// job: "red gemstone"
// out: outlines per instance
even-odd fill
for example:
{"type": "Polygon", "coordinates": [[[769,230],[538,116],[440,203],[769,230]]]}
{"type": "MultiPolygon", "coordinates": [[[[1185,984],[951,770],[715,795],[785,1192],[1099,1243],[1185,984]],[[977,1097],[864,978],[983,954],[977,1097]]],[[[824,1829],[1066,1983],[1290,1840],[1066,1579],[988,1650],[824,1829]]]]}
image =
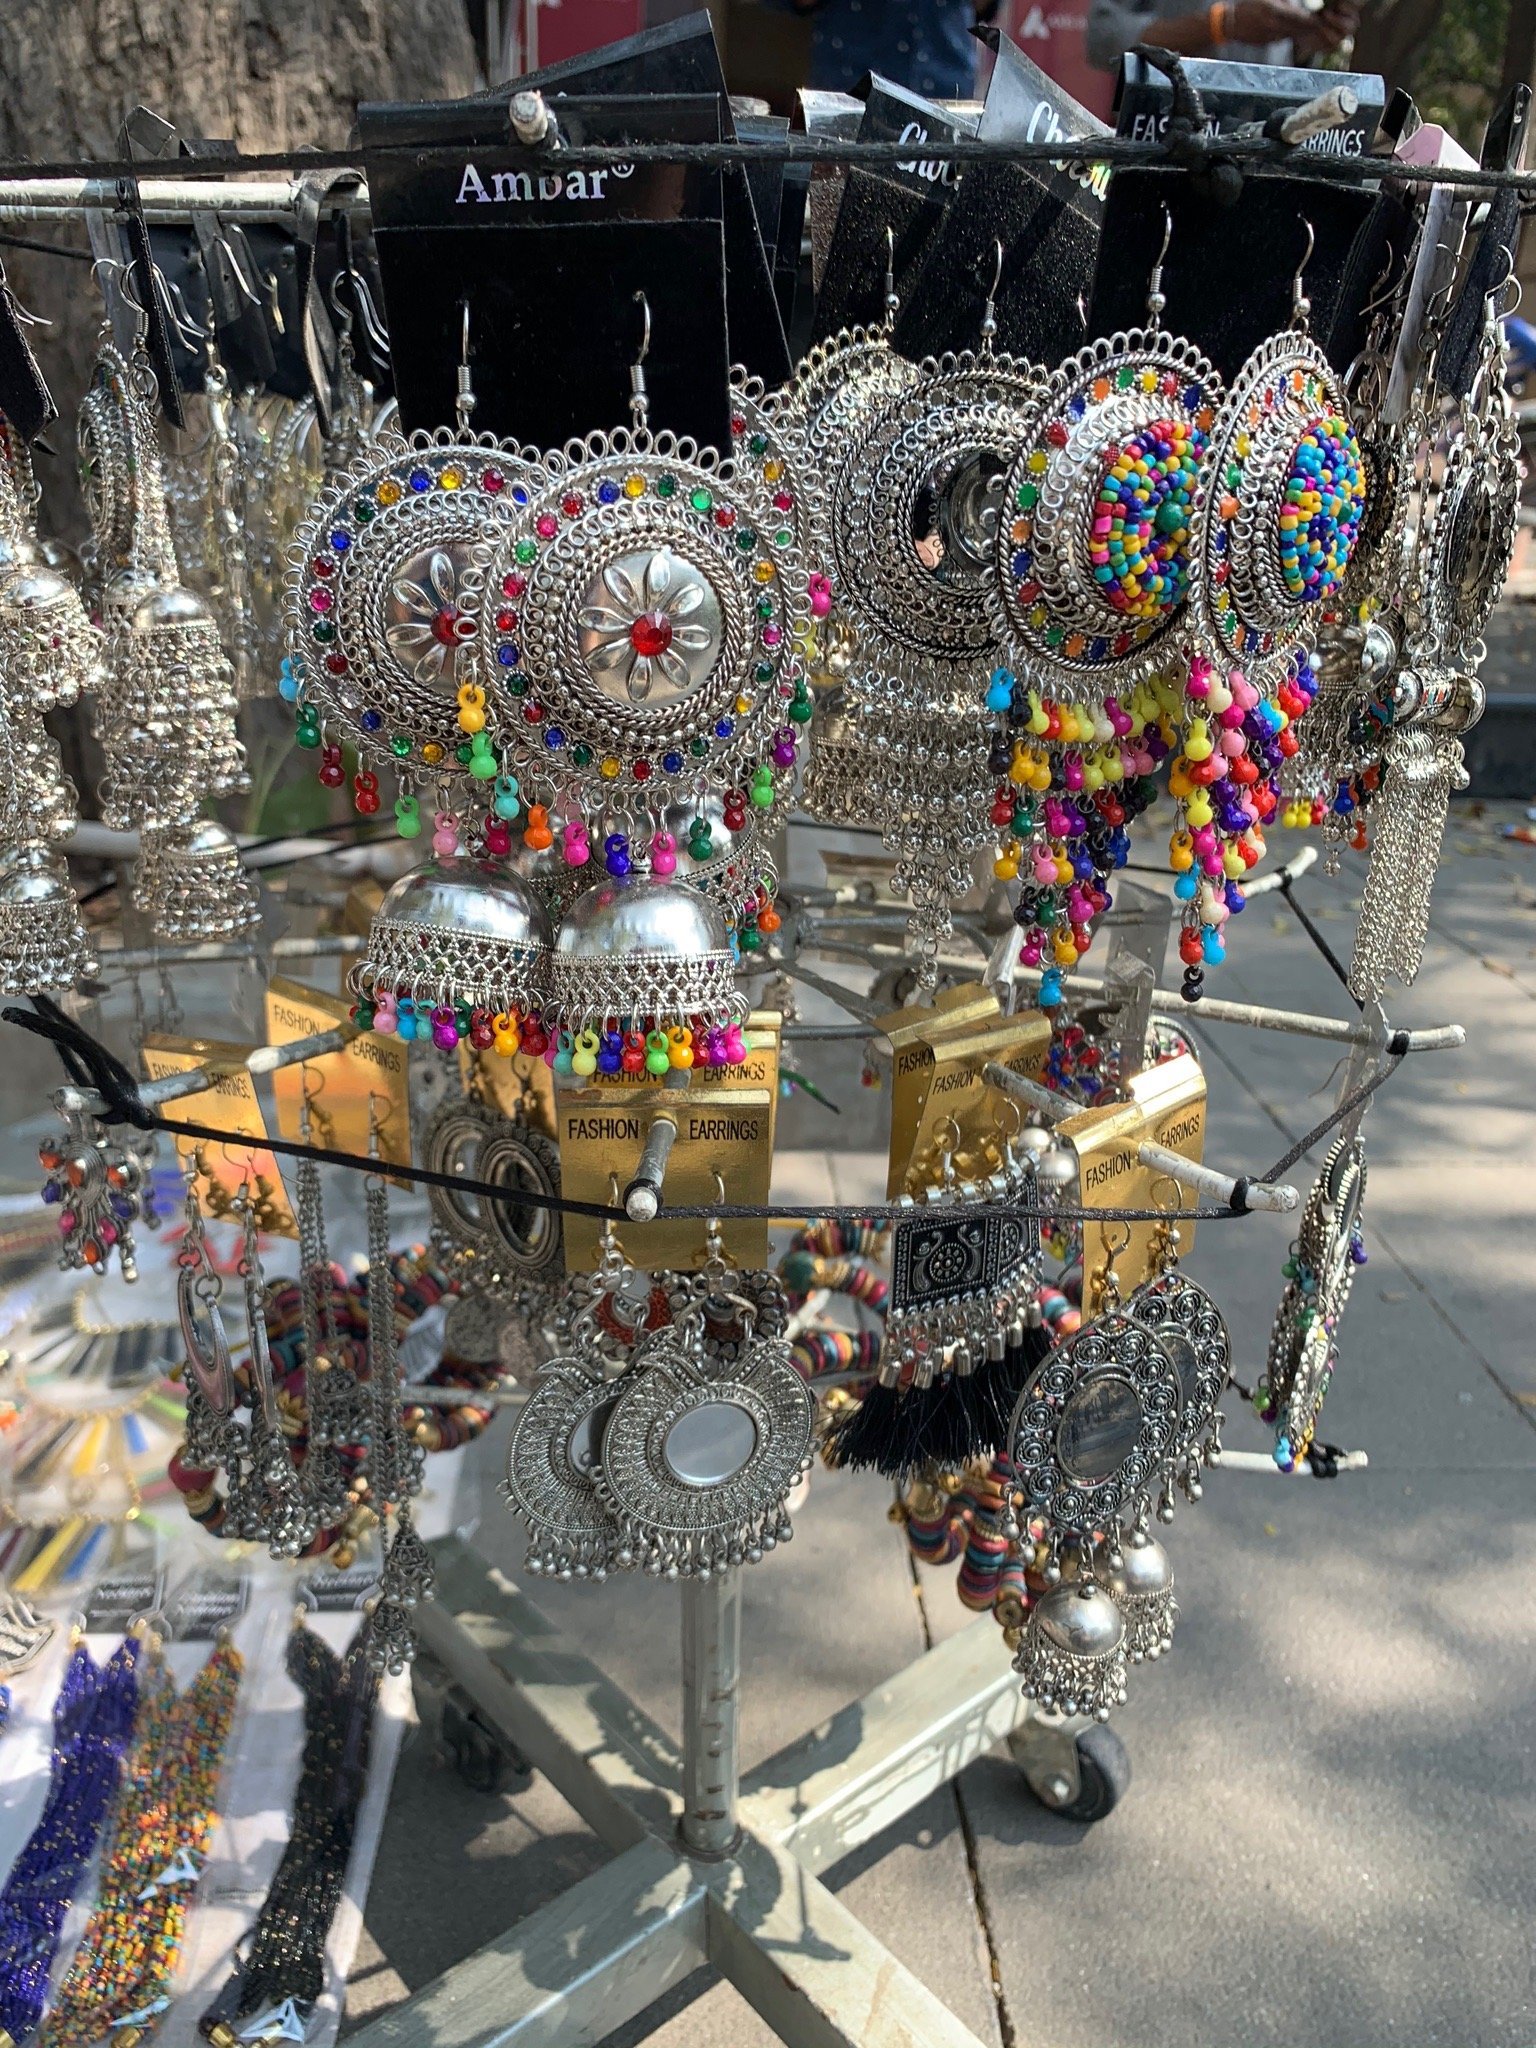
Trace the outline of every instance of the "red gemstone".
{"type": "Polygon", "coordinates": [[[632,772],[635,780],[642,782],[650,778],[651,771],[651,765],[646,759],[639,759],[633,765],[632,772]]]}
{"type": "Polygon", "coordinates": [[[780,491],[774,497],[772,502],[775,508],[786,513],[793,508],[794,500],[792,495],[786,491],[780,491]]]}
{"type": "Polygon", "coordinates": [[[481,481],[483,489],[493,495],[499,493],[505,486],[505,478],[502,472],[494,468],[488,468],[483,473],[481,481]]]}
{"type": "Polygon", "coordinates": [[[328,578],[334,574],[335,565],[328,557],[318,557],[312,561],[311,568],[314,575],[323,578],[328,578]]]}
{"type": "Polygon", "coordinates": [[[1038,582],[1032,579],[1028,579],[1019,585],[1017,594],[1020,602],[1030,603],[1040,595],[1041,587],[1038,582]]]}
{"type": "Polygon", "coordinates": [[[554,515],[546,513],[540,516],[536,522],[536,531],[542,539],[552,539],[558,533],[558,521],[554,515]]]}
{"type": "Polygon", "coordinates": [[[1067,446],[1068,432],[1066,426],[1058,421],[1052,421],[1045,430],[1045,438],[1053,447],[1060,448],[1067,446]]]}
{"type": "Polygon", "coordinates": [[[345,673],[348,668],[348,660],[343,654],[333,653],[326,657],[325,666],[330,673],[338,675],[345,673]]]}
{"type": "Polygon", "coordinates": [[[732,434],[738,436],[744,432],[746,424],[745,419],[740,416],[733,416],[730,423],[732,434]]]}
{"type": "Polygon", "coordinates": [[[497,630],[502,633],[512,633],[516,628],[516,614],[510,610],[504,609],[497,612],[495,620],[497,630]]]}
{"type": "Polygon", "coordinates": [[[561,500],[561,510],[564,516],[569,519],[574,519],[580,514],[583,508],[583,500],[578,494],[570,493],[561,500]]]}
{"type": "Polygon", "coordinates": [[[475,635],[476,623],[473,617],[461,612],[457,607],[445,606],[437,612],[431,623],[431,631],[438,644],[448,647],[457,647],[475,635]]]}
{"type": "Polygon", "coordinates": [[[525,703],[523,714],[526,722],[533,724],[539,723],[543,718],[544,714],[542,706],[534,702],[525,703]]]}
{"type": "Polygon", "coordinates": [[[503,592],[507,597],[515,599],[523,595],[527,587],[527,580],[523,575],[513,572],[504,576],[502,584],[503,592]]]}
{"type": "Polygon", "coordinates": [[[673,639],[673,626],[669,617],[661,610],[652,610],[641,615],[632,622],[629,631],[630,642],[636,654],[645,658],[654,658],[667,651],[673,639]]]}
{"type": "Polygon", "coordinates": [[[734,525],[736,518],[735,509],[729,506],[721,506],[715,512],[714,516],[717,526],[727,529],[734,525]]]}

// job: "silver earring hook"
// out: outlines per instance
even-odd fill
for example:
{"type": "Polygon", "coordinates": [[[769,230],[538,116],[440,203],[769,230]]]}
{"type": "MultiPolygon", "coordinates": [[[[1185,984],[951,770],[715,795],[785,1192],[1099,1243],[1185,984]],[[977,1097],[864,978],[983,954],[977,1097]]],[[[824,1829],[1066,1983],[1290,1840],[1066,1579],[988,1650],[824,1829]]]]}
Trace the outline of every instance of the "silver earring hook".
{"type": "Polygon", "coordinates": [[[884,285],[885,312],[887,329],[893,327],[900,308],[900,300],[895,288],[895,246],[894,227],[887,225],[887,258],[884,285]]]}
{"type": "Polygon", "coordinates": [[[470,306],[467,296],[460,301],[461,321],[460,359],[457,369],[457,389],[455,401],[456,427],[461,434],[467,432],[470,419],[477,405],[477,398],[473,388],[469,361],[470,349],[470,306]]]}
{"type": "Polygon", "coordinates": [[[1303,217],[1302,223],[1307,235],[1306,247],[1293,278],[1292,291],[1292,325],[1305,330],[1311,308],[1303,289],[1303,277],[1315,247],[1315,233],[1311,222],[1303,217]]]}
{"type": "Polygon", "coordinates": [[[639,350],[630,370],[631,395],[630,406],[634,427],[637,432],[645,432],[648,422],[649,400],[644,366],[649,352],[652,330],[651,313],[647,296],[641,289],[633,293],[633,299],[642,309],[642,334],[639,350]]]}
{"type": "Polygon", "coordinates": [[[1161,245],[1150,274],[1147,302],[1147,317],[1149,329],[1156,332],[1162,314],[1166,307],[1166,298],[1162,290],[1163,266],[1171,242],[1172,228],[1171,210],[1164,204],[1164,230],[1161,245]]]}
{"type": "Polygon", "coordinates": [[[223,251],[238,290],[251,306],[261,307],[261,298],[245,275],[235,249],[225,234],[221,232],[213,237],[214,242],[223,251]]]}
{"type": "Polygon", "coordinates": [[[995,238],[995,264],[991,285],[985,302],[980,331],[983,351],[990,352],[998,330],[996,315],[996,299],[1000,286],[1004,261],[1004,248],[1000,238],[995,238]]]}
{"type": "Polygon", "coordinates": [[[48,318],[31,313],[21,302],[7,278],[3,261],[0,261],[0,292],[9,304],[15,318],[23,326],[50,328],[55,324],[48,318]]]}

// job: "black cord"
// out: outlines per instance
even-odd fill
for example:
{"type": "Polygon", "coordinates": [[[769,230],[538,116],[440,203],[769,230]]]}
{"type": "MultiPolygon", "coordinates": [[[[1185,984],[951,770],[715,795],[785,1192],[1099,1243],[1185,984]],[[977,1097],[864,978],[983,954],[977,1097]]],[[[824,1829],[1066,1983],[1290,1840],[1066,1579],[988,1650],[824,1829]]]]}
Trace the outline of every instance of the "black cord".
{"type": "Polygon", "coordinates": [[[1348,973],[1312,919],[1293,894],[1293,878],[1282,870],[1278,886],[1284,899],[1321,955],[1329,966],[1358,1009],[1363,1006],[1350,988],[1348,973]]]}
{"type": "MultiPolygon", "coordinates": [[[[1236,165],[1259,175],[1304,171],[1307,178],[1352,184],[1391,182],[1469,188],[1484,196],[1505,187],[1536,196],[1536,172],[1405,164],[1394,158],[1325,155],[1267,138],[1193,135],[1170,148],[1166,142],[1135,142],[1112,136],[1023,143],[958,137],[924,149],[935,160],[952,164],[1068,161],[1134,168],[1236,165]]],[[[565,170],[647,164],[718,166],[788,164],[865,166],[898,165],[911,157],[911,143],[789,136],[765,142],[661,142],[528,148],[527,157],[565,170]]],[[[358,150],[187,157],[175,160],[175,180],[360,168],[358,150]]],[[[0,179],[108,182],[145,177],[146,165],[137,159],[99,162],[23,162],[0,165],[0,179]]],[[[409,157],[417,167],[462,164],[467,145],[402,142],[372,143],[362,158],[409,157]]],[[[288,195],[276,191],[273,201],[281,207],[288,195]]]]}
{"type": "Polygon", "coordinates": [[[93,260],[90,251],[40,241],[6,232],[0,234],[0,245],[34,253],[45,254],[90,264],[93,260]]]}
{"type": "MultiPolygon", "coordinates": [[[[238,1141],[231,1132],[162,1116],[143,1102],[137,1083],[119,1060],[47,997],[34,995],[32,1011],[8,1005],[0,1017],[54,1043],[72,1081],[95,1089],[104,1104],[103,1120],[226,1146],[238,1141]]],[[[616,1222],[629,1221],[622,1207],[592,1203],[288,1140],[268,1136],[240,1147],[389,1177],[416,1185],[438,1186],[496,1201],[616,1222]]],[[[1368,1098],[1395,1071],[1408,1050],[1406,1033],[1397,1033],[1388,1045],[1389,1065],[1346,1099],[1265,1173],[1240,1179],[1228,1204],[1199,1206],[1177,1212],[1183,1222],[1224,1221],[1247,1215],[1246,1190],[1254,1179],[1273,1182],[1368,1098]]],[[[659,1215],[668,1220],[801,1222],[809,1213],[831,1221],[894,1223],[912,1215],[914,1210],[891,1203],[880,1205],[673,1205],[663,1202],[659,1215]]],[[[1011,1204],[1016,1213],[1048,1222],[1168,1222],[1170,1212],[1161,1208],[1079,1209],[1011,1204]]]]}

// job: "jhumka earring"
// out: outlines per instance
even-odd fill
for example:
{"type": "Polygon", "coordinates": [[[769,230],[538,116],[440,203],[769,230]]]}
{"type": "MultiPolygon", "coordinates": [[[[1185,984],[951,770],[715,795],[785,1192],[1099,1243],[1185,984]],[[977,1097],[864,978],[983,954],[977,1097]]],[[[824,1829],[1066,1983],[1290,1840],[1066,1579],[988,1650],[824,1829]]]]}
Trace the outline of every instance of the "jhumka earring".
{"type": "Polygon", "coordinates": [[[991,788],[985,744],[984,696],[1001,650],[989,600],[1003,480],[1039,394],[1043,375],[1034,365],[995,352],[995,302],[1004,260],[1000,241],[977,349],[923,362],[911,387],[887,401],[834,481],[830,504],[838,599],[854,639],[846,685],[845,713],[866,773],[866,811],[886,816],[885,844],[898,858],[891,886],[914,904],[908,935],[924,986],[936,980],[935,956],[950,927],[950,905],[971,886],[971,857],[989,837],[991,788]]]}
{"type": "Polygon", "coordinates": [[[104,820],[115,828],[139,830],[142,848],[132,887],[160,937],[176,941],[211,939],[249,928],[258,917],[254,892],[229,833],[201,815],[206,800],[248,787],[228,665],[209,608],[181,582],[168,517],[157,419],[157,381],[145,347],[147,321],[138,307],[137,337],[130,359],[123,359],[105,325],[78,424],[82,480],[93,531],[106,637],[107,683],[96,699],[96,729],[106,758],[101,790],[104,820]]]}

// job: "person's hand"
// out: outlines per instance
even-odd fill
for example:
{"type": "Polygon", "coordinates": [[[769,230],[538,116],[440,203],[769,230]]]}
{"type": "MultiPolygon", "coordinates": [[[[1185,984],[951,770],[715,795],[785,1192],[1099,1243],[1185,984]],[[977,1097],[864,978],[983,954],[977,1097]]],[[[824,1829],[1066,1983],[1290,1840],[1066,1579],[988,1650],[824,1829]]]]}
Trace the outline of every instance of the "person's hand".
{"type": "Polygon", "coordinates": [[[1314,24],[1317,19],[1291,0],[1236,0],[1226,9],[1225,34],[1228,41],[1263,45],[1283,40],[1295,40],[1314,24]]]}
{"type": "Polygon", "coordinates": [[[1359,23],[1360,11],[1354,0],[1331,0],[1321,12],[1307,17],[1305,26],[1296,32],[1295,45],[1297,57],[1310,57],[1330,53],[1355,36],[1359,23]]]}

